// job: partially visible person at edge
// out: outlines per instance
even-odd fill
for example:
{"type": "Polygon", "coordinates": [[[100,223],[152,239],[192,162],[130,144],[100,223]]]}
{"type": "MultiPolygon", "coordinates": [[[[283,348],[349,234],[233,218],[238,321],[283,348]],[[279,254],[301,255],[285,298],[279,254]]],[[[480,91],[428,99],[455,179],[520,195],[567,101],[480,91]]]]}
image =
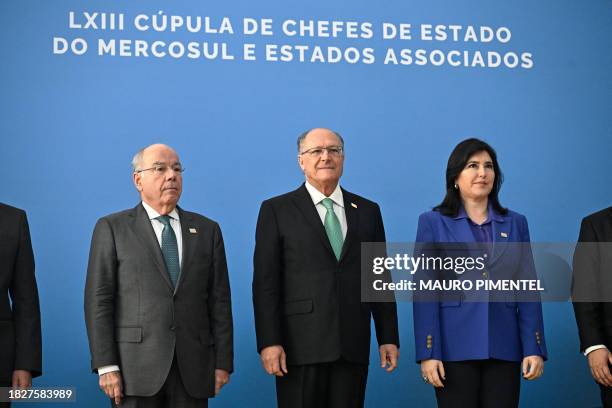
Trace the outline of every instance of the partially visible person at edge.
{"type": "MultiPolygon", "coordinates": [[[[35,274],[34,258],[26,213],[22,210],[0,203],[0,360],[0,387],[8,387],[23,389],[31,386],[33,377],[40,376],[42,372],[41,327],[39,300],[35,274]]],[[[11,404],[7,402],[0,402],[0,408],[7,408],[11,404]]]]}
{"type": "Polygon", "coordinates": [[[586,357],[592,376],[599,386],[602,403],[605,408],[612,408],[612,376],[610,368],[612,361],[612,354],[610,350],[612,344],[612,206],[592,214],[584,218],[581,224],[578,242],[573,260],[573,305],[580,336],[580,349],[586,357]]]}

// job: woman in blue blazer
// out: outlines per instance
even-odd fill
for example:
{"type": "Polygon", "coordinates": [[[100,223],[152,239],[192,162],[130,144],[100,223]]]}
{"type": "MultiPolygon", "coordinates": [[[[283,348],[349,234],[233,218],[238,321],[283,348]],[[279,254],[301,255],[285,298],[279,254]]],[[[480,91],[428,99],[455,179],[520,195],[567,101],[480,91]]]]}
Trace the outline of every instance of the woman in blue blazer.
{"type": "MultiPolygon", "coordinates": [[[[423,380],[435,386],[438,407],[518,407],[520,387],[520,370],[525,379],[532,380],[542,375],[546,353],[541,305],[539,301],[517,301],[513,294],[501,301],[466,302],[464,293],[459,297],[413,302],[416,360],[420,362],[423,380]]],[[[446,171],[446,196],[440,205],[419,217],[416,241],[420,243],[473,243],[491,248],[491,253],[482,272],[483,279],[501,279],[492,275],[498,271],[535,276],[532,254],[529,245],[503,245],[503,243],[526,243],[530,240],[526,217],[501,206],[498,195],[502,182],[502,175],[494,149],[479,139],[467,139],[458,144],[450,155],[446,171]],[[513,251],[504,249],[512,246],[513,251]]]]}

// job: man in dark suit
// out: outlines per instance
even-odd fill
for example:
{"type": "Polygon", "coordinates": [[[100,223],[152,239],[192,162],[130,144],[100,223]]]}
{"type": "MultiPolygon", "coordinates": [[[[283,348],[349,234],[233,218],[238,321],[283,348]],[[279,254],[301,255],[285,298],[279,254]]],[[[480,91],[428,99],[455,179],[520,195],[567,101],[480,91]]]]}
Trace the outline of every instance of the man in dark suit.
{"type": "Polygon", "coordinates": [[[573,261],[573,303],[575,315],[579,331],[581,350],[587,357],[592,376],[600,386],[602,400],[604,407],[612,407],[612,375],[610,369],[612,362],[612,355],[609,350],[612,345],[612,206],[585,217],[582,221],[579,238],[573,261]]]}
{"type": "Polygon", "coordinates": [[[166,145],[156,144],[141,150],[133,159],[133,179],[142,201],[135,208],[101,218],[96,225],[92,239],[85,292],[85,314],[92,359],[92,369],[98,372],[100,387],[113,402],[128,407],[207,407],[207,398],[214,396],[228,380],[233,368],[233,335],[229,280],[222,236],[218,224],[205,217],[176,207],[182,188],[182,167],[176,152],[166,145]]]}
{"type": "Polygon", "coordinates": [[[28,224],[25,211],[0,203],[0,387],[8,387],[23,388],[31,386],[32,377],[40,376],[42,371],[41,332],[39,302],[35,274],[34,260],[28,224]]]}
{"type": "Polygon", "coordinates": [[[344,144],[340,135],[328,129],[318,128],[304,133],[298,139],[298,161],[307,181],[295,191],[264,201],[261,207],[257,224],[254,260],[253,297],[258,350],[266,373],[276,376],[277,399],[279,407],[304,408],[350,408],[363,407],[369,360],[371,315],[375,323],[382,367],[391,372],[397,365],[399,341],[395,303],[361,303],[361,242],[385,242],[385,234],[380,210],[377,204],[340,188],[339,184],[344,162],[344,144]]]}

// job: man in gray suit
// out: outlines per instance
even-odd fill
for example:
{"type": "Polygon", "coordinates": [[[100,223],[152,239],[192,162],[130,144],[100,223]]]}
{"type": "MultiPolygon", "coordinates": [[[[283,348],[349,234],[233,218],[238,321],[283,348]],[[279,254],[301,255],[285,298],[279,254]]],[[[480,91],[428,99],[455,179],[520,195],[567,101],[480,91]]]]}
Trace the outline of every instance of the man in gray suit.
{"type": "Polygon", "coordinates": [[[182,167],[176,152],[166,145],[154,144],[138,152],[133,159],[133,179],[142,201],[134,208],[101,218],[96,224],[91,245],[85,292],[85,315],[92,359],[92,369],[98,373],[100,387],[114,404],[129,407],[207,407],[207,399],[218,393],[233,371],[233,332],[229,282],[222,235],[218,224],[202,215],[185,211],[177,206],[182,189],[182,167]]]}

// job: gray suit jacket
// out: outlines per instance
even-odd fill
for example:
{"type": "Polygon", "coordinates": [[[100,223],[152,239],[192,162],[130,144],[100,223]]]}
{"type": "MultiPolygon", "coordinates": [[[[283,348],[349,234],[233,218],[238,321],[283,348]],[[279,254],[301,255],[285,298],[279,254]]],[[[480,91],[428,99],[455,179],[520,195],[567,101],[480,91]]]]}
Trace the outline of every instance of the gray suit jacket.
{"type": "Polygon", "coordinates": [[[178,208],[182,231],[183,247],[181,274],[174,291],[169,279],[160,247],[145,209],[139,204],[135,208],[101,218],[96,224],[91,245],[85,292],[85,313],[93,370],[106,365],[119,365],[123,376],[125,396],[152,396],[163,386],[175,355],[183,383],[188,393],[195,398],[214,397],[214,369],[233,370],[233,333],[229,282],[223,241],[219,225],[208,218],[178,208]]]}

